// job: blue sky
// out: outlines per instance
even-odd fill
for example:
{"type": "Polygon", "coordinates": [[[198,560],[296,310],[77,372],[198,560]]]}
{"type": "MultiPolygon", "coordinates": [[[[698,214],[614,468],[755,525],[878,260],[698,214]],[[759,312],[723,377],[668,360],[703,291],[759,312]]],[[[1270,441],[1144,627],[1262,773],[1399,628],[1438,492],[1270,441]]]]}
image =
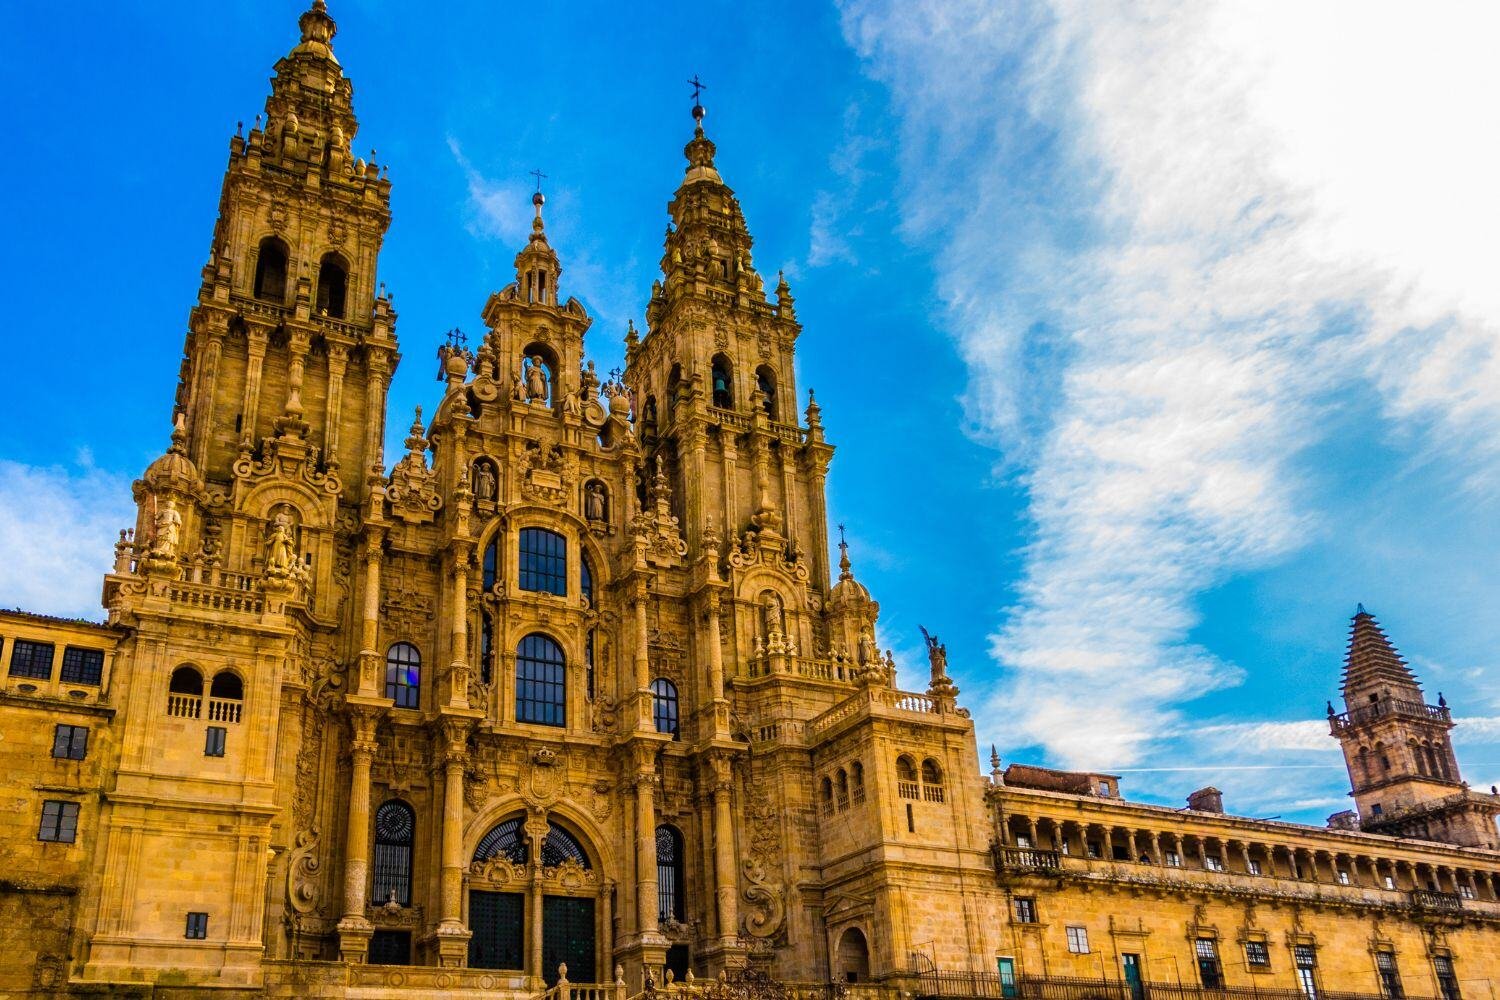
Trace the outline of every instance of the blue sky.
{"type": "MultiPolygon", "coordinates": [[[[1126,794],[1169,803],[1212,781],[1234,811],[1318,822],[1347,802],[1340,760],[1319,719],[1337,684],[1348,616],[1364,600],[1428,683],[1456,708],[1461,762],[1474,785],[1500,781],[1500,610],[1500,282],[1496,281],[1500,159],[1493,122],[1495,12],[1472,5],[1386,6],[1319,4],[884,3],[415,5],[334,0],[339,58],[355,83],[359,150],[390,164],[395,218],[380,265],[395,298],[405,359],[392,387],[392,455],[414,405],[435,400],[433,349],[451,326],[478,334],[484,297],[506,283],[528,219],[529,170],[547,172],[548,231],[564,262],[563,285],[596,316],[587,346],[603,371],[619,363],[626,320],[641,321],[690,127],[687,77],[702,73],[719,166],[743,202],[763,274],[786,269],[804,323],[798,384],[816,388],[837,454],[830,481],[830,517],[847,522],[856,571],[883,604],[882,642],[896,649],[906,687],[924,684],[918,623],[940,634],[985,748],[994,741],[1007,759],[1124,771],[1126,794]]],[[[207,249],[230,134],[262,108],[272,63],[295,42],[297,3],[77,4],[66,32],[38,5],[0,6],[0,83],[9,96],[0,202],[12,236],[0,248],[12,295],[0,347],[10,395],[0,446],[0,605],[93,617],[115,530],[131,521],[128,484],[165,445],[181,338],[207,249]]]]}

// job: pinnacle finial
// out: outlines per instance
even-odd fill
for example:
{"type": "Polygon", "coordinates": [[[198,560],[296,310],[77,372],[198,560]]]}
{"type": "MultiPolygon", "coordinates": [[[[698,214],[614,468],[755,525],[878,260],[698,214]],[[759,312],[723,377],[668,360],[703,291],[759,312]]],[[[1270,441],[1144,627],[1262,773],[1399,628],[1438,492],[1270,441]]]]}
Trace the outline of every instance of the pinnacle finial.
{"type": "Polygon", "coordinates": [[[1368,614],[1366,608],[1360,601],[1357,605],[1355,617],[1368,614]]]}
{"type": "Polygon", "coordinates": [[[839,564],[841,580],[852,580],[852,565],[848,555],[848,546],[845,536],[845,525],[840,522],[837,526],[840,536],[839,548],[841,553],[839,564]]]}
{"type": "Polygon", "coordinates": [[[694,103],[691,113],[695,123],[695,130],[697,134],[702,134],[702,122],[707,113],[701,102],[701,93],[708,88],[702,83],[697,74],[688,83],[694,88],[692,96],[694,103]]]}

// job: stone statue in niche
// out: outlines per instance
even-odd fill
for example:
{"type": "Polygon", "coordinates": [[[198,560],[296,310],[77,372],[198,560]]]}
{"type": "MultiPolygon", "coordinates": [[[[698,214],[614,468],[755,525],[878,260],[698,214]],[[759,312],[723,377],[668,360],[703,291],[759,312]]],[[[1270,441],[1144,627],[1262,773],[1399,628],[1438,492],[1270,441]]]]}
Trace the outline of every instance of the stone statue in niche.
{"type": "Polygon", "coordinates": [[[478,499],[490,501],[495,499],[497,488],[497,478],[489,462],[482,460],[476,464],[475,473],[475,490],[478,499]]]}
{"type": "Polygon", "coordinates": [[[268,530],[268,547],[266,563],[266,575],[276,577],[282,577],[296,575],[296,570],[301,567],[296,556],[292,519],[285,511],[277,511],[268,530]]]}
{"type": "Polygon", "coordinates": [[[607,520],[607,499],[604,486],[595,480],[586,487],[585,506],[586,519],[591,522],[603,522],[607,520]]]}
{"type": "Polygon", "coordinates": [[[169,500],[166,505],[157,512],[153,521],[155,537],[152,554],[161,558],[172,558],[176,556],[180,538],[182,518],[173,501],[169,500]]]}
{"type": "Polygon", "coordinates": [[[548,381],[545,365],[540,355],[533,355],[528,360],[525,373],[526,379],[526,392],[528,401],[535,402],[545,402],[548,397],[548,381]]]}
{"type": "Polygon", "coordinates": [[[882,660],[870,627],[866,625],[861,628],[858,641],[859,661],[862,665],[872,665],[879,666],[882,660]]]}

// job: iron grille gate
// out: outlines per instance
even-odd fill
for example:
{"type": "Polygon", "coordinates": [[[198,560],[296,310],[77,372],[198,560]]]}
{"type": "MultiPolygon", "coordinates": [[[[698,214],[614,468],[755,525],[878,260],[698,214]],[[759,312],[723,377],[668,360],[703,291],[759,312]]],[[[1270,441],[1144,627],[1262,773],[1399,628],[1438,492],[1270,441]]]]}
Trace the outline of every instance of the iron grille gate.
{"type": "Polygon", "coordinates": [[[595,937],[594,900],[589,898],[545,896],[543,902],[543,974],[548,987],[556,984],[558,965],[564,962],[567,966],[567,975],[570,982],[591,983],[596,981],[595,966],[595,937]]]}
{"type": "Polygon", "coordinates": [[[472,935],[469,948],[469,966],[475,968],[519,970],[524,969],[523,946],[523,931],[524,895],[471,890],[469,920],[472,935]]]}

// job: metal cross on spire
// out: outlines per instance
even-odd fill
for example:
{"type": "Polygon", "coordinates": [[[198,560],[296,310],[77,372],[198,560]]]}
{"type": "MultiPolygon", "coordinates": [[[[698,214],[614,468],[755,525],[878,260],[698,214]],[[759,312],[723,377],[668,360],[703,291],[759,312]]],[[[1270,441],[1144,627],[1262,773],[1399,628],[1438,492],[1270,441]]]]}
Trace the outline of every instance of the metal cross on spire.
{"type": "Polygon", "coordinates": [[[535,169],[528,174],[536,179],[536,189],[537,193],[541,192],[541,181],[549,176],[542,172],[538,169],[535,169]]]}
{"type": "Polygon", "coordinates": [[[695,76],[687,82],[693,87],[693,100],[695,105],[700,104],[701,92],[709,88],[703,84],[696,73],[695,76]]]}

